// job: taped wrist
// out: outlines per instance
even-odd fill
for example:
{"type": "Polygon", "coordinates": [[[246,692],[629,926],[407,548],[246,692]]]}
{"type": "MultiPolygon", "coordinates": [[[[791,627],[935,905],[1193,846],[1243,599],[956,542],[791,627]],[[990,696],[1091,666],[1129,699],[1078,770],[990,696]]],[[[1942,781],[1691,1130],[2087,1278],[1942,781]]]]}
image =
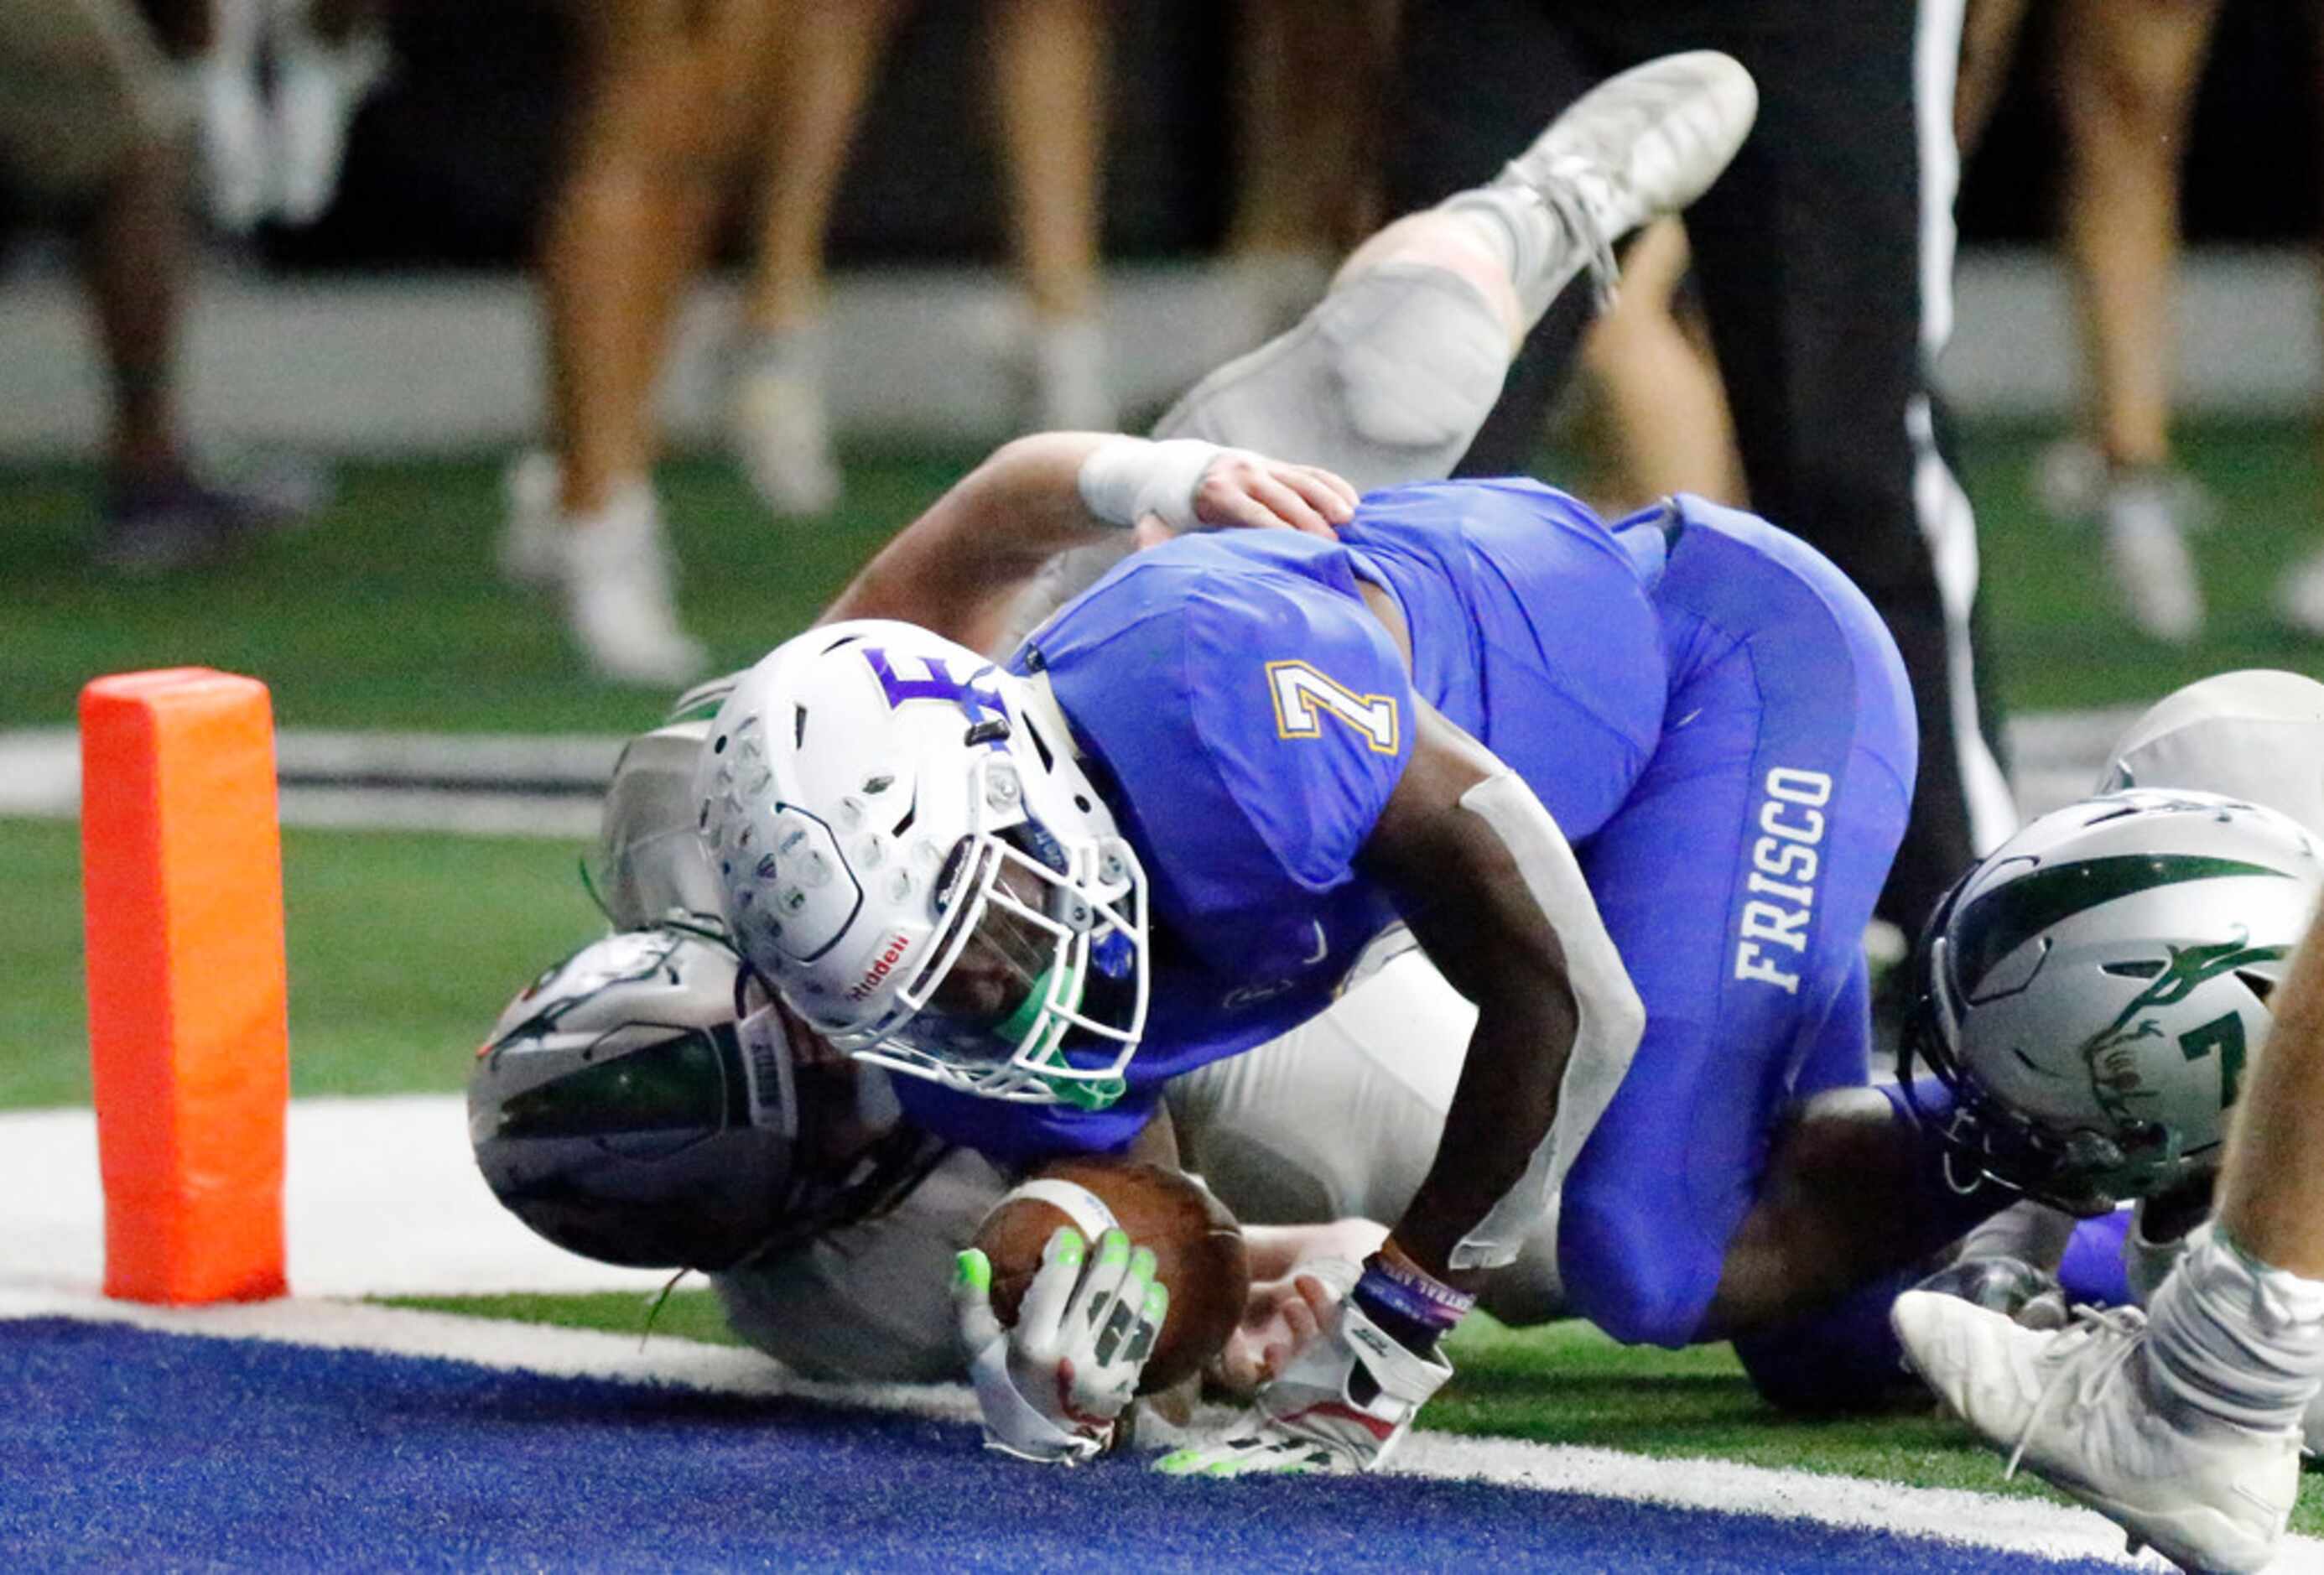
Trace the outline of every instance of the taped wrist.
{"type": "Polygon", "coordinates": [[[1147,514],[1154,514],[1174,533],[1196,529],[1195,494],[1209,466],[1225,450],[1215,445],[1191,438],[1154,441],[1123,435],[1108,438],[1084,459],[1077,474],[1077,492],[1092,517],[1110,527],[1128,530],[1147,514]]]}
{"type": "Polygon", "coordinates": [[[1378,1251],[1364,1260],[1363,1269],[1350,1297],[1376,1325],[1408,1349],[1423,1355],[1434,1351],[1440,1338],[1455,1327],[1475,1303],[1475,1296],[1442,1283],[1417,1267],[1378,1251]]]}

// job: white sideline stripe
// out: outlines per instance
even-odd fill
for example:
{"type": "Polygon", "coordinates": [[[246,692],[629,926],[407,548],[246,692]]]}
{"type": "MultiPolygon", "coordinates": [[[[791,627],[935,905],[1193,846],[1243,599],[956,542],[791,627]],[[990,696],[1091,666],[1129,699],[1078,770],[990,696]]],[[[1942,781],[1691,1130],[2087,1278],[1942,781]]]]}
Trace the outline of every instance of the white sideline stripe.
{"type": "MultiPolygon", "coordinates": [[[[172,1310],[0,1292],[0,1318],[55,1314],[119,1322],[163,1331],[466,1360],[497,1368],[751,1395],[784,1395],[969,1423],[976,1417],[973,1399],[957,1386],[857,1386],[801,1381],[754,1352],[669,1338],[641,1342],[622,1335],[337,1303],[300,1301],[198,1310],[172,1310]]],[[[1532,1490],[1576,1493],[1687,1508],[1796,1518],[2036,1555],[2107,1559],[2128,1566],[2118,1533],[2086,1512],[2048,1503],[1700,1460],[1657,1460],[1606,1450],[1423,1433],[1415,1433],[1395,1469],[1397,1474],[1485,1481],[1532,1490]]],[[[2324,1570],[2324,1545],[2294,1538],[2273,1570],[2324,1570]]]]}
{"type": "MultiPolygon", "coordinates": [[[[298,1300],[201,1309],[169,1309],[0,1289],[0,1320],[55,1314],[185,1335],[272,1340],[299,1346],[465,1360],[496,1368],[757,1396],[785,1395],[967,1423],[976,1418],[973,1398],[959,1386],[847,1386],[801,1381],[754,1351],[671,1338],[639,1341],[624,1335],[326,1301],[298,1300]]],[[[2055,1504],[1703,1460],[1655,1459],[1585,1447],[1420,1432],[1410,1439],[1393,1469],[1399,1475],[1484,1481],[1521,1489],[1581,1494],[1684,1508],[1798,1519],[2054,1558],[2099,1558],[2133,1567],[2118,1531],[2089,1512],[2055,1504]]],[[[2324,1570],[2324,1544],[2295,1537],[2272,1570],[2324,1570]]]]}
{"type": "MultiPolygon", "coordinates": [[[[497,1204],[473,1164],[461,1095],[438,1094],[361,1099],[301,1099],[289,1107],[285,1183],[286,1252],[292,1290],[301,1295],[482,1294],[507,1291],[655,1291],[668,1276],[595,1263],[549,1246],[497,1204]]],[[[0,1290],[95,1295],[103,1277],[103,1199],[94,1111],[75,1109],[0,1114],[0,1290]]]]}
{"type": "MultiPolygon", "coordinates": [[[[153,1308],[102,1298],[102,1203],[93,1112],[81,1109],[0,1114],[0,1319],[57,1314],[171,1331],[461,1359],[499,1368],[755,1395],[788,1395],[964,1421],[974,1415],[967,1392],[954,1386],[853,1386],[804,1382],[755,1352],[662,1337],[650,1339],[384,1308],[327,1299],[368,1294],[632,1289],[644,1298],[665,1276],[602,1266],[559,1252],[529,1233],[491,1199],[468,1158],[462,1099],[450,1095],[293,1101],[290,1110],[286,1201],[293,1299],[194,1310],[153,1308]]],[[[2053,1504],[1718,1462],[1655,1460],[1603,1450],[1418,1433],[1407,1443],[1399,1470],[1710,1509],[1803,1517],[2055,1556],[2117,1555],[2121,1538],[2094,1515],[2053,1504]]],[[[2301,1542],[2279,1569],[2324,1570],[2324,1546],[2301,1542]]]]}
{"type": "MultiPolygon", "coordinates": [[[[433,734],[290,729],[276,738],[283,824],[341,829],[412,829],[470,834],[588,840],[598,832],[597,799],[623,740],[614,735],[433,734]],[[354,787],[316,783],[314,778],[376,778],[381,787],[354,787]],[[555,784],[567,791],[552,794],[510,789],[509,782],[555,784]]],[[[2057,806],[2089,790],[2104,761],[2105,749],[2143,709],[2133,706],[2081,712],[2040,713],[2012,717],[2007,726],[2016,793],[2028,816],[2057,806]]],[[[78,813],[80,782],[77,732],[69,727],[0,731],[0,816],[75,818],[78,813]]]]}

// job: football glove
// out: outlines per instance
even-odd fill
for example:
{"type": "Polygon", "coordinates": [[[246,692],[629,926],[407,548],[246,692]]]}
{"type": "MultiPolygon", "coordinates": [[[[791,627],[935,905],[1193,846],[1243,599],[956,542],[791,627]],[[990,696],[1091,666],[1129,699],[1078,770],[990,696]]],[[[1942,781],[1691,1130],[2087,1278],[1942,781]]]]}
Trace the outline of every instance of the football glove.
{"type": "Polygon", "coordinates": [[[1062,1225],[1049,1239],[1013,1327],[1003,1328],[991,1303],[991,1266],[984,1252],[972,1248],[958,1255],[954,1282],[954,1311],[989,1448],[1020,1459],[1074,1465],[1107,1449],[1167,1312],[1167,1290],[1155,1280],[1156,1257],[1147,1248],[1133,1248],[1125,1232],[1111,1229],[1100,1239],[1093,1260],[1079,1230],[1062,1225]]]}
{"type": "Polygon", "coordinates": [[[1264,1473],[1356,1472],[1375,1469],[1386,1461],[1406,1433],[1418,1409],[1452,1375],[1452,1368],[1440,1356],[1417,1354],[1384,1331],[1353,1298],[1342,1300],[1325,1328],[1279,1375],[1263,1386],[1244,1423],[1222,1441],[1176,1451],[1157,1462],[1156,1469],[1173,1475],[1231,1476],[1264,1473]]]}

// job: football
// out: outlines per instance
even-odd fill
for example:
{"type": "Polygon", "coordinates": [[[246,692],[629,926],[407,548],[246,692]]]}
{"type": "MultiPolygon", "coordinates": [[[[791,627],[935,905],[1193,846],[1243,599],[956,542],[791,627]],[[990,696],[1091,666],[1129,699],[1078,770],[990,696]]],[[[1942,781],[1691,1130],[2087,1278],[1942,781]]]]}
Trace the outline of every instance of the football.
{"type": "Polygon", "coordinates": [[[1048,1239],[1059,1225],[1073,1223],[1087,1231],[1087,1215],[1081,1220],[1038,1195],[1060,1183],[1093,1196],[1137,1244],[1156,1253],[1157,1279],[1170,1293],[1165,1321],[1139,1386],[1140,1394],[1163,1390],[1194,1374],[1219,1351],[1240,1316],[1249,1291],[1249,1269],[1240,1229],[1231,1212],[1199,1182],[1181,1172],[1148,1164],[1088,1158],[1055,1161],[993,1206],[973,1239],[992,1265],[991,1301],[1003,1325],[1012,1325],[1048,1239]]]}

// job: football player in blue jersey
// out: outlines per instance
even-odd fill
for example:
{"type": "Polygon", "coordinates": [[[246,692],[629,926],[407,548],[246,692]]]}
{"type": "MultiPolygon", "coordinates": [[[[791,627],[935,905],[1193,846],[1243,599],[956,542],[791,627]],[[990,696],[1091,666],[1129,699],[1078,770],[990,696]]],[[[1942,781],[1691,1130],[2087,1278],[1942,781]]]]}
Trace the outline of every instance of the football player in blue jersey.
{"type": "Polygon", "coordinates": [[[1262,1392],[1260,1423],[1234,1442],[1177,1460],[1184,1469],[1360,1468],[1379,1461],[1449,1370],[1435,1349],[1478,1281],[1552,1210],[1571,1304],[1624,1340],[1688,1340],[1783,1330],[1809,1315],[1877,1324],[1904,1270],[2007,1198],[1997,1187],[1957,1192],[1903,1093],[1868,1088],[1864,926],[1902,827],[1914,765],[1912,713],[1893,646],[1860,595],[1820,557],[1763,520],[1683,498],[1609,527],[1564,494],[1526,481],[1390,487],[1351,506],[1331,478],[1204,443],[1211,412],[1252,401],[1231,435],[1296,460],[1351,427],[1372,438],[1385,483],[1464,444],[1497,385],[1508,332],[1609,238],[1701,189],[1748,124],[1748,79],[1720,58],[1680,57],[1605,86],[1637,112],[1618,138],[1553,129],[1504,180],[1430,215],[1440,255],[1481,245],[1491,267],[1397,272],[1381,261],[1419,239],[1391,226],[1305,327],[1197,388],[1165,424],[1173,442],[1049,434],[1008,446],[904,532],[842,598],[835,621],[780,648],[737,684],[701,757],[699,822],[737,943],[807,1024],[844,1050],[897,1071],[906,1108],[925,1126],[1016,1162],[1074,1149],[1171,1155],[1160,1085],[1313,1016],[1369,938],[1398,917],[1479,1012],[1434,1165],[1324,1332],[1262,1392]],[[1179,537],[1122,564],[1040,625],[1002,668],[898,615],[982,645],[1020,613],[1050,554],[1116,532],[1270,521],[1302,529],[1179,537]],[[1413,337],[1385,387],[1334,331],[1417,288],[1445,292],[1444,331],[1413,337]]]}
{"type": "MultiPolygon", "coordinates": [[[[632,931],[585,950],[519,999],[470,1091],[478,1157],[503,1199],[553,1239],[613,1259],[715,1266],[738,1328],[806,1370],[921,1378],[953,1369],[926,1328],[928,1301],[896,1283],[933,1242],[956,1248],[994,1191],[991,1172],[896,1123],[885,1078],[859,1079],[854,1096],[805,1110],[807,1080],[829,1093],[808,1026],[759,1012],[737,1024],[715,947],[654,925],[674,909],[684,925],[720,901],[693,844],[694,804],[664,804],[725,688],[712,685],[680,722],[632,741],[607,799],[606,909],[632,931]],[[798,1091],[752,1076],[749,1130],[735,1127],[735,1077],[698,1073],[780,1038],[791,1051],[750,1060],[793,1067],[798,1091]],[[672,1152],[668,1125],[681,1115],[725,1138],[672,1152]],[[603,1060],[607,1033],[625,1048],[618,1064],[603,1060]],[[866,1125],[865,1092],[889,1108],[866,1125]]],[[[1722,58],[1681,58],[1635,72],[1577,103],[1499,184],[1394,224],[1351,259],[1324,301],[1298,327],[1204,382],[1163,422],[1163,446],[1117,445],[1107,458],[1130,481],[1150,456],[1178,480],[1138,482],[1169,514],[1327,531],[1350,515],[1354,491],[1332,473],[1214,448],[1190,435],[1281,445],[1373,482],[1446,472],[1492,399],[1512,346],[1554,292],[1586,270],[1608,281],[1607,235],[1685,201],[1720,170],[1749,124],[1751,84],[1722,58]]],[[[1291,1222],[1351,1214],[1394,1216],[1420,1184],[1453,1089],[1471,1009],[1392,935],[1332,966],[1345,990],[1337,1009],[1246,1055],[1173,1084],[1192,1156],[1247,1217],[1291,1222]],[[1299,1130],[1304,1118],[1330,1122],[1336,1145],[1299,1130]]],[[[1126,549],[1132,531],[1094,530],[1072,490],[1105,471],[1083,463],[1105,439],[1053,436],[1010,446],[859,576],[833,612],[902,612],[986,647],[1126,549]],[[1094,538],[1093,546],[1036,574],[1048,552],[1094,538]]],[[[1536,1217],[1517,1261],[1486,1276],[1488,1304],[1524,1322],[1554,1315],[1560,1306],[1547,1220],[1536,1217]]],[[[1224,1368],[1248,1382],[1281,1359],[1272,1336],[1312,1329],[1322,1287],[1285,1284],[1224,1368]]],[[[1076,1459],[1092,1441],[1072,1427],[1023,1427],[1036,1397],[991,1431],[1002,1446],[1047,1458],[1076,1459]]],[[[942,695],[946,682],[899,650],[899,693],[942,695]]],[[[1145,511],[1127,500],[1109,508],[1126,520],[1145,511]]],[[[1368,1247],[1383,1229],[1351,1219],[1368,1247]]]]}

